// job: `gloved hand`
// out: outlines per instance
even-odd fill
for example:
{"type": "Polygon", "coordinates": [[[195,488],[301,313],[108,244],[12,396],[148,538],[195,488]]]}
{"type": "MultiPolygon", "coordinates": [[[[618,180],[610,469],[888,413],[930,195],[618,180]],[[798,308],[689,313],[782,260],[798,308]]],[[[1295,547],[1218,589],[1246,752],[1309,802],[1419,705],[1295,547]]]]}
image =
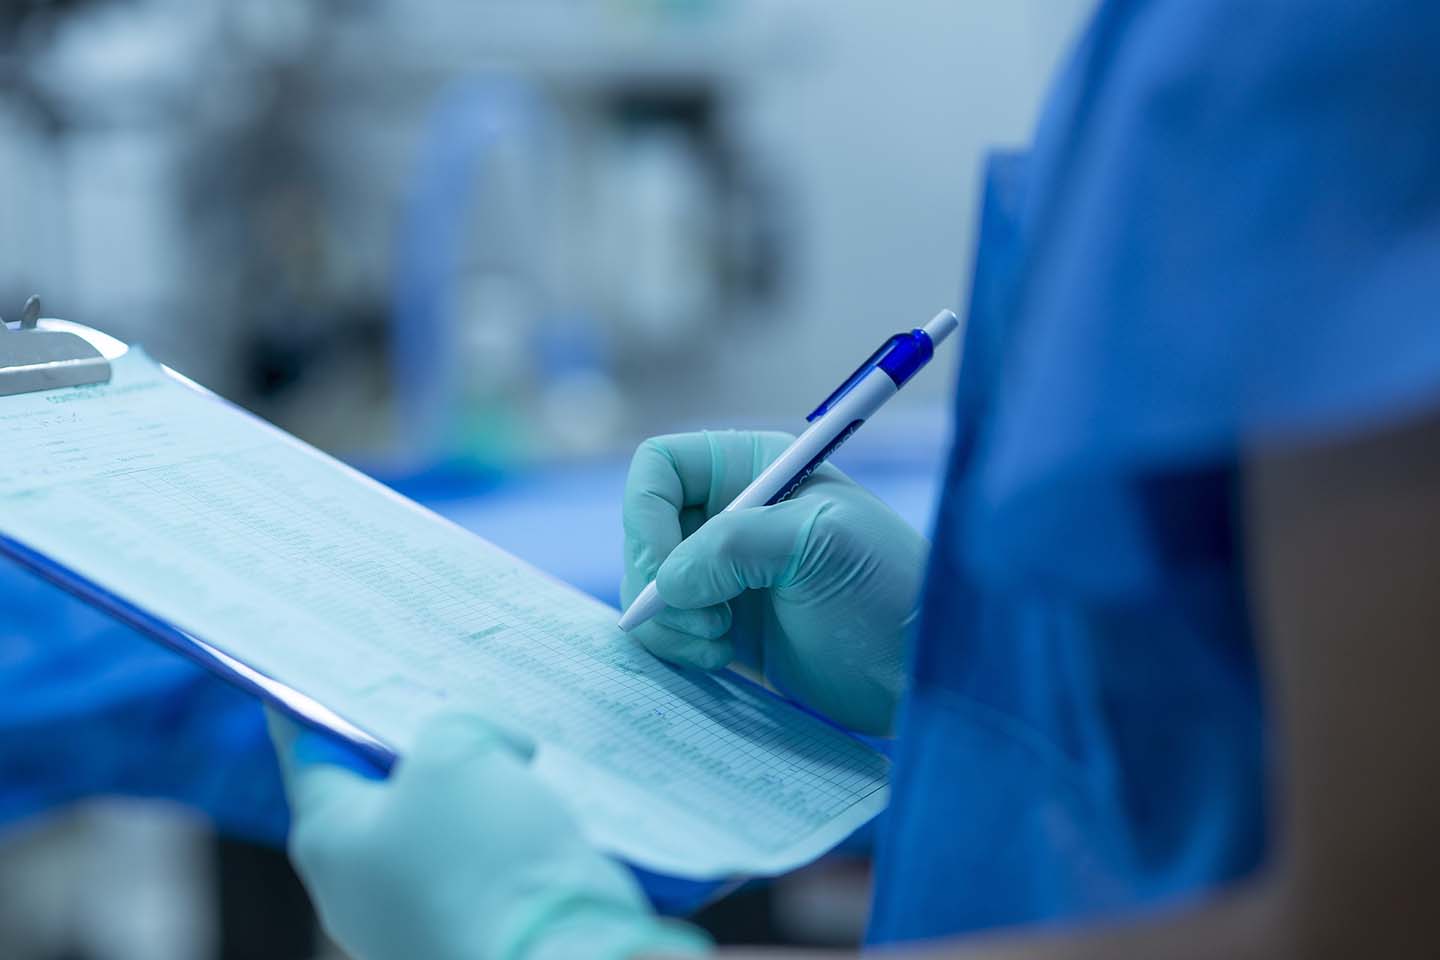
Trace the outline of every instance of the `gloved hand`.
{"type": "Polygon", "coordinates": [[[916,616],[929,543],[884,504],[829,464],[820,467],[794,498],[776,505],[720,513],[794,438],[784,433],[727,431],[673,435],[645,440],[632,459],[624,497],[625,559],[622,600],[627,606],[652,579],[669,608],[633,632],[647,649],[666,660],[707,669],[720,669],[737,657],[756,667],[780,690],[844,726],[864,733],[889,733],[903,683],[903,637],[916,616]]]}
{"type": "Polygon", "coordinates": [[[580,957],[614,960],[640,955],[689,956],[709,953],[708,940],[694,929],[654,917],[629,871],[590,847],[558,799],[533,775],[512,741],[474,717],[451,715],[430,721],[386,781],[369,780],[328,762],[337,750],[329,741],[271,713],[271,728],[292,808],[290,853],[328,932],[355,960],[543,960],[580,957]]]}

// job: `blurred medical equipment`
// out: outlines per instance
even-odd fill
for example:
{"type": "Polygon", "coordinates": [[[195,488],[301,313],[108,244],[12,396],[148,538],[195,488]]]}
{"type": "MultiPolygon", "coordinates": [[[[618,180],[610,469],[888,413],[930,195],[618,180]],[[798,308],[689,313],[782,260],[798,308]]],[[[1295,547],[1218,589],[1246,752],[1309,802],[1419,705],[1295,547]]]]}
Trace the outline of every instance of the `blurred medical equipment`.
{"type": "MultiPolygon", "coordinates": [[[[450,456],[502,467],[519,460],[630,449],[639,436],[717,413],[739,422],[805,402],[834,368],[895,318],[952,298],[968,244],[971,181],[982,142],[1023,137],[1043,74],[1024,13],[973,12],[936,0],[893,10],[799,0],[614,3],[419,0],[401,8],[362,2],[70,2],[28,4],[0,45],[0,195],[0,293],[13,301],[33,287],[55,292],[58,313],[105,326],[322,446],[427,463],[450,456]],[[818,346],[814,369],[791,369],[732,347],[737,334],[818,346]],[[773,382],[762,397],[745,387],[758,374],[773,382]]],[[[938,383],[907,403],[939,397],[938,383]]]]}

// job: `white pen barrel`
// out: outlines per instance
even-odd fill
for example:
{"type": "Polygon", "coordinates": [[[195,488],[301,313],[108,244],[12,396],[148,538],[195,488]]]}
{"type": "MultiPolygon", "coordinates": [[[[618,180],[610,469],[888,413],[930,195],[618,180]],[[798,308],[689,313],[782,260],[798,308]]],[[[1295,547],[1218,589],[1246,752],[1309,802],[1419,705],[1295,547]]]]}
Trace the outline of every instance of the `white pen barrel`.
{"type": "Polygon", "coordinates": [[[831,409],[815,421],[724,510],[732,510],[764,505],[788,488],[803,482],[810,474],[856,426],[870,417],[899,390],[887,374],[878,369],[872,369],[868,375],[849,392],[839,399],[831,409]]]}
{"type": "MultiPolygon", "coordinates": [[[[882,370],[874,369],[829,410],[814,422],[727,507],[726,511],[764,505],[781,493],[801,484],[856,427],[871,416],[899,390],[894,383],[882,370]]],[[[666,606],[652,580],[623,614],[619,622],[619,629],[628,631],[659,613],[666,606]]]]}
{"type": "MultiPolygon", "coordinates": [[[[797,492],[799,488],[857,428],[898,392],[898,388],[930,360],[933,349],[959,329],[959,320],[951,309],[940,310],[923,328],[890,338],[867,364],[869,370],[802,433],[776,460],[769,465],[723,510],[727,511],[778,503],[797,492]]],[[[628,631],[666,607],[652,581],[621,616],[619,627],[628,631]]]]}

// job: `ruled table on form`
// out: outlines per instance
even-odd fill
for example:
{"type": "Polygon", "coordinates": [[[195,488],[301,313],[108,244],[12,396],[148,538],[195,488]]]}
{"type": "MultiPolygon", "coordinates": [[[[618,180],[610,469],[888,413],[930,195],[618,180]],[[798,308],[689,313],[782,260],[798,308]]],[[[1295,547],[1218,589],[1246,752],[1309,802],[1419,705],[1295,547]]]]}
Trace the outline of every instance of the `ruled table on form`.
{"type": "Polygon", "coordinates": [[[535,770],[567,800],[594,842],[650,869],[690,876],[780,872],[815,857],[879,811],[886,800],[886,761],[871,749],[738,678],[678,670],[653,658],[613,625],[618,613],[226,404],[177,382],[136,349],[117,361],[111,385],[0,399],[0,439],[9,455],[0,466],[0,531],[329,708],[403,752],[425,717],[443,710],[471,711],[526,731],[540,743],[535,770]]]}

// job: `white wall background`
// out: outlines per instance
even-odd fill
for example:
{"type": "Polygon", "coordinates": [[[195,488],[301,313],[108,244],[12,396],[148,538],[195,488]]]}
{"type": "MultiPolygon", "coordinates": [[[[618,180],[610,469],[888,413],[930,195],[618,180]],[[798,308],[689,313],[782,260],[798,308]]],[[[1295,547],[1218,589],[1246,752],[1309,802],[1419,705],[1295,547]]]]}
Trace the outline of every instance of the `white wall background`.
{"type": "MultiPolygon", "coordinates": [[[[754,106],[758,126],[783,147],[775,151],[793,180],[802,184],[802,260],[791,332],[812,351],[813,363],[797,371],[787,365],[784,351],[743,350],[731,361],[759,376],[787,385],[788,397],[774,397],[786,411],[812,401],[888,332],[920,324],[942,305],[963,308],[968,287],[983,157],[993,147],[1026,144],[1048,80],[1094,0],[1030,0],[1018,3],[912,0],[902,3],[804,1],[798,5],[824,26],[812,64],[794,70],[793,81],[768,84],[754,106]],[[761,374],[757,363],[767,356],[771,366],[761,374]]],[[[905,392],[906,403],[931,405],[951,388],[951,377],[931,372],[905,392]]]]}

